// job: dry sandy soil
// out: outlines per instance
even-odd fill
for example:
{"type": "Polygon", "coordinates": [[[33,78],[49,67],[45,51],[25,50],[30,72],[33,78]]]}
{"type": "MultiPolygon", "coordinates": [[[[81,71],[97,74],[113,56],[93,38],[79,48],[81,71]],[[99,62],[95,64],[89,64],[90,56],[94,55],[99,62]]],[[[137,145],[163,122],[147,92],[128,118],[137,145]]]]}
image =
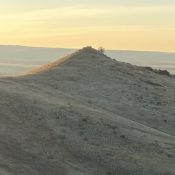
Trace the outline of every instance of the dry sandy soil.
{"type": "Polygon", "coordinates": [[[3,175],[175,175],[175,77],[158,73],[150,69],[131,65],[126,63],[118,62],[91,48],[85,48],[79,51],[59,60],[35,70],[26,75],[15,77],[0,78],[0,174],[3,175]]]}

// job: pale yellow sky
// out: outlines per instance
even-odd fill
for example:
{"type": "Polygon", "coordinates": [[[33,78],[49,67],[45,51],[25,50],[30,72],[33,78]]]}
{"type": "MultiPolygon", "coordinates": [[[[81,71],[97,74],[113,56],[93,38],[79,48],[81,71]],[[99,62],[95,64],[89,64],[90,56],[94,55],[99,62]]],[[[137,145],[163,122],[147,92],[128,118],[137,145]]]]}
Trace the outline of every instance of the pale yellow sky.
{"type": "MultiPolygon", "coordinates": [[[[12,4],[4,4],[0,1],[0,5],[3,10],[0,11],[0,35],[1,37],[0,44],[7,44],[36,46],[53,47],[80,48],[87,45],[91,45],[95,47],[103,46],[108,49],[141,50],[175,51],[175,3],[172,1],[160,1],[154,4],[148,1],[142,4],[137,3],[133,4],[126,0],[124,4],[111,0],[112,1],[103,0],[102,3],[93,3],[92,1],[88,4],[78,3],[74,3],[70,0],[65,4],[58,1],[51,0],[44,3],[43,9],[38,7],[33,8],[32,3],[29,3],[30,7],[24,6],[23,8],[20,6],[15,6],[11,7],[12,4]]],[[[25,1],[17,0],[17,4],[25,1]]]]}

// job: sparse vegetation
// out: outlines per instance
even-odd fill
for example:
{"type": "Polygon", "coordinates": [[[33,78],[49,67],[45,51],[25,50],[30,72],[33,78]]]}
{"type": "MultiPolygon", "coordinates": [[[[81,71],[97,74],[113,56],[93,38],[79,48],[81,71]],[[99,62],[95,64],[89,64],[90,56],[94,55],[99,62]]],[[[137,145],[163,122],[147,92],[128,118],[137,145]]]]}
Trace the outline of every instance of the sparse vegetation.
{"type": "Polygon", "coordinates": [[[171,76],[171,74],[166,70],[160,70],[159,68],[159,70],[151,68],[152,67],[143,67],[146,69],[153,72],[164,75],[171,76]]]}
{"type": "Polygon", "coordinates": [[[125,139],[127,137],[124,135],[120,135],[120,138],[125,139]]]}
{"type": "Polygon", "coordinates": [[[164,75],[171,76],[169,72],[166,70],[160,70],[160,69],[156,71],[158,73],[164,75]]]}
{"type": "Polygon", "coordinates": [[[85,118],[81,120],[84,122],[87,122],[87,119],[85,118]]]}
{"type": "Polygon", "coordinates": [[[162,120],[166,123],[167,123],[167,120],[166,119],[162,120]]]}
{"type": "Polygon", "coordinates": [[[104,54],[105,50],[101,45],[98,49],[99,52],[103,54],[104,54]]]}

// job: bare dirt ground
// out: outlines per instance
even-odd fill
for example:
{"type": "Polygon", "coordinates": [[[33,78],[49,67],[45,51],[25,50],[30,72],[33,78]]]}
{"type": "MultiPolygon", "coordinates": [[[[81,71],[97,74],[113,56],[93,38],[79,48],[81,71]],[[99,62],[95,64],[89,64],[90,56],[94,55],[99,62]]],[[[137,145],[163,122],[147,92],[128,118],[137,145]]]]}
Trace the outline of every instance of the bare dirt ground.
{"type": "Polygon", "coordinates": [[[26,75],[15,77],[4,77],[0,79],[0,174],[5,175],[175,175],[175,78],[172,76],[159,74],[150,69],[131,65],[113,60],[101,53],[91,48],[85,48],[60,60],[35,70],[26,75]]]}

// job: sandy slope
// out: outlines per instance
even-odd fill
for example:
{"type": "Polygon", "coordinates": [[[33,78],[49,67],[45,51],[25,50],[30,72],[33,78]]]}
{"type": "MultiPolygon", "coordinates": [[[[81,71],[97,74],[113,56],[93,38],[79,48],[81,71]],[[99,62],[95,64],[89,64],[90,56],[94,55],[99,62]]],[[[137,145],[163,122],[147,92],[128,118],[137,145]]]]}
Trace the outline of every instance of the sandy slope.
{"type": "Polygon", "coordinates": [[[158,74],[150,70],[128,64],[115,61],[96,51],[90,48],[86,48],[68,56],[61,61],[57,61],[33,71],[30,75],[12,78],[1,78],[0,81],[0,153],[0,174],[7,175],[161,175],[175,175],[175,107],[175,79],[172,77],[158,74]]]}

